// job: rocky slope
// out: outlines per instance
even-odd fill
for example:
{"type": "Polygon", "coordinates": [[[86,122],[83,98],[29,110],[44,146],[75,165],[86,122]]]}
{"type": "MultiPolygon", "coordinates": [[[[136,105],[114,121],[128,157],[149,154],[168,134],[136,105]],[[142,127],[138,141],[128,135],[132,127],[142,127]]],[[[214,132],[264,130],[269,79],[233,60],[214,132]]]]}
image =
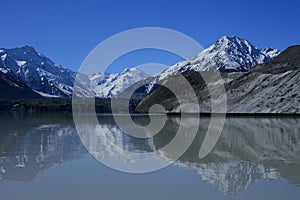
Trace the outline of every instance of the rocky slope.
{"type": "MultiPolygon", "coordinates": [[[[294,46],[287,49],[273,60],[267,63],[253,67],[249,72],[245,73],[240,72],[232,73],[222,73],[223,79],[225,86],[227,98],[227,111],[230,113],[300,113],[300,96],[298,95],[300,91],[300,87],[298,87],[300,76],[300,68],[299,56],[300,46],[294,46]]],[[[178,103],[176,98],[167,92],[167,88],[159,87],[144,99],[137,108],[137,111],[146,112],[153,103],[162,103],[168,111],[174,112],[178,112],[178,103]]],[[[209,93],[205,84],[199,73],[192,71],[188,71],[184,75],[191,84],[195,91],[201,108],[201,112],[210,112],[210,100],[209,93]]],[[[176,81],[176,75],[165,79],[163,84],[176,84],[184,90],[184,85],[182,85],[176,81]]],[[[206,72],[205,76],[215,77],[214,72],[206,72]]],[[[197,104],[198,102],[190,102],[190,104],[197,104]]],[[[208,84],[216,84],[216,82],[212,82],[208,84]]]]}

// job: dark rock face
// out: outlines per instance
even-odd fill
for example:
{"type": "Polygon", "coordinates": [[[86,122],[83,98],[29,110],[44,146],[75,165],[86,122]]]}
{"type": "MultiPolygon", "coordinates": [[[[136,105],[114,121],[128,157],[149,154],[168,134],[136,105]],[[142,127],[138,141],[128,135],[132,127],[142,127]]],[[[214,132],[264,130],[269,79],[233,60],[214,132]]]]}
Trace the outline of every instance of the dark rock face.
{"type": "Polygon", "coordinates": [[[12,78],[10,74],[3,74],[5,73],[0,72],[0,99],[8,99],[27,98],[41,98],[41,96],[29,88],[26,84],[21,81],[15,80],[12,78]]]}

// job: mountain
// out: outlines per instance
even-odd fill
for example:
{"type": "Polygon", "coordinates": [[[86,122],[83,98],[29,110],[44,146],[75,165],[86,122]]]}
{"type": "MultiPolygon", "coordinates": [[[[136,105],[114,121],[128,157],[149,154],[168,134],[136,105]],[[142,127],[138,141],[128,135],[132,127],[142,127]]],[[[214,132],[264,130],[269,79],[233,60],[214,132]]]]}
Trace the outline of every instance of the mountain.
{"type": "Polygon", "coordinates": [[[280,53],[281,52],[277,49],[271,48],[272,47],[269,47],[262,49],[262,53],[266,55],[267,55],[272,59],[279,55],[280,53]]]}
{"type": "Polygon", "coordinates": [[[37,52],[33,47],[27,46],[10,49],[0,49],[0,71],[4,73],[11,73],[11,78],[15,81],[24,82],[30,88],[45,97],[71,97],[73,93],[73,84],[77,75],[78,81],[77,87],[78,85],[77,96],[90,96],[90,94],[96,94],[97,97],[111,97],[117,95],[132,84],[149,76],[137,68],[127,69],[120,73],[99,73],[91,75],[90,76],[72,71],[57,64],[42,54],[37,52]]]}
{"type": "Polygon", "coordinates": [[[194,58],[189,60],[178,63],[170,67],[158,75],[152,78],[137,68],[127,69],[120,73],[98,73],[90,75],[80,74],[54,63],[53,61],[42,54],[37,52],[33,47],[27,46],[11,49],[0,49],[0,71],[5,74],[10,74],[10,79],[17,82],[21,82],[40,95],[48,97],[71,97],[73,93],[73,86],[76,76],[79,80],[77,86],[77,91],[76,95],[81,96],[89,96],[94,93],[98,97],[118,97],[129,96],[131,89],[127,90],[130,86],[137,87],[137,82],[141,83],[145,82],[145,86],[139,89],[137,98],[144,98],[146,94],[156,89],[158,85],[162,83],[171,76],[180,73],[187,73],[190,71],[208,71],[235,72],[242,72],[249,71],[255,65],[269,62],[280,53],[278,50],[271,48],[260,49],[254,46],[244,39],[239,38],[235,36],[232,37],[224,36],[211,46],[200,53],[194,58]]]}
{"type": "Polygon", "coordinates": [[[148,90],[150,91],[152,90],[151,86],[158,83],[162,83],[165,79],[173,75],[180,73],[184,73],[191,70],[196,71],[210,71],[233,72],[246,72],[250,70],[255,65],[268,62],[278,55],[280,53],[279,50],[269,47],[264,49],[260,49],[251,44],[250,42],[244,39],[234,36],[233,37],[223,36],[212,45],[208,48],[199,53],[196,57],[189,60],[183,61],[176,64],[170,67],[155,77],[155,79],[148,90]]]}
{"type": "MultiPolygon", "coordinates": [[[[137,68],[127,69],[120,73],[98,73],[90,75],[80,74],[56,64],[50,59],[38,52],[32,47],[26,46],[18,48],[8,49],[0,48],[0,71],[4,73],[9,73],[13,80],[25,83],[31,89],[43,96],[50,97],[71,97],[73,92],[73,86],[76,76],[79,78],[78,91],[77,96],[89,96],[94,93],[97,97],[114,97],[118,96],[125,90],[135,83],[140,81],[145,80],[147,86],[142,89],[147,93],[156,88],[156,83],[160,84],[167,78],[178,73],[185,73],[192,70],[197,71],[213,71],[218,70],[223,72],[242,71],[249,71],[254,65],[268,62],[279,54],[278,50],[271,48],[259,49],[246,40],[234,36],[232,37],[224,36],[211,46],[200,53],[194,58],[177,64],[170,67],[149,81],[149,76],[137,68]]],[[[138,95],[143,97],[146,95],[138,95]]]]}
{"type": "Polygon", "coordinates": [[[31,89],[36,91],[44,96],[53,96],[68,97],[72,95],[73,89],[73,85],[75,78],[76,73],[68,69],[63,68],[61,65],[56,64],[48,58],[43,55],[43,54],[36,52],[34,48],[29,46],[24,46],[24,47],[9,49],[0,49],[1,60],[0,61],[0,69],[8,71],[15,75],[15,79],[20,80],[27,84],[31,89]]]}
{"type": "Polygon", "coordinates": [[[117,96],[123,91],[129,87],[133,84],[139,81],[148,77],[150,76],[146,74],[142,71],[137,68],[132,68],[130,69],[126,68],[123,72],[119,73],[98,73],[88,76],[91,81],[93,86],[91,87],[95,88],[95,93],[97,97],[115,97],[117,96]]]}
{"type": "Polygon", "coordinates": [[[234,36],[233,37],[223,36],[214,44],[200,53],[195,58],[190,61],[188,65],[183,68],[192,69],[196,71],[209,71],[218,70],[223,72],[240,71],[249,71],[249,69],[255,65],[268,62],[279,54],[278,50],[270,48],[262,49],[257,48],[248,41],[244,39],[234,36]]]}
{"type": "MultiPolygon", "coordinates": [[[[300,89],[299,85],[300,73],[300,58],[299,60],[300,45],[288,48],[275,58],[267,63],[257,65],[248,72],[246,73],[221,73],[225,86],[227,101],[227,112],[232,113],[300,113],[300,95],[299,97],[300,89]]],[[[179,111],[179,104],[175,96],[170,93],[166,87],[159,87],[147,96],[139,105],[136,110],[142,112],[147,112],[151,105],[158,103],[162,104],[168,111],[177,112],[179,111]]],[[[189,103],[188,103],[192,110],[193,104],[199,104],[200,106],[201,112],[210,112],[211,101],[207,87],[199,73],[192,70],[184,74],[185,78],[190,82],[198,98],[198,102],[193,102],[188,99],[189,103]]],[[[184,85],[181,85],[177,80],[176,75],[173,75],[166,79],[165,79],[163,84],[175,84],[184,91],[184,85]]],[[[210,76],[212,79],[215,75],[215,72],[210,71],[205,72],[205,76],[210,76]]],[[[207,84],[214,84],[220,80],[215,80],[207,84]]]]}

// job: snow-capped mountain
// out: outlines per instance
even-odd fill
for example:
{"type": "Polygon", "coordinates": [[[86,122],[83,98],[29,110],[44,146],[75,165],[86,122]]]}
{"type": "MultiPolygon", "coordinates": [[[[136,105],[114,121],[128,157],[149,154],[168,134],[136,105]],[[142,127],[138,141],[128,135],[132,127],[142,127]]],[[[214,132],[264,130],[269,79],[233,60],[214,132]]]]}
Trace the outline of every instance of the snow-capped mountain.
{"type": "MultiPolygon", "coordinates": [[[[153,85],[156,83],[160,83],[167,78],[178,73],[183,73],[190,70],[199,71],[211,71],[234,72],[245,72],[250,70],[255,65],[268,62],[278,55],[280,54],[279,50],[269,47],[264,49],[260,49],[251,44],[250,42],[244,39],[234,36],[233,37],[223,36],[215,43],[208,48],[199,53],[195,58],[177,63],[156,76],[152,84],[153,85]]],[[[152,90],[150,86],[149,91],[152,90]]]]}
{"type": "Polygon", "coordinates": [[[56,64],[48,58],[43,55],[43,54],[36,52],[34,48],[29,46],[23,46],[25,47],[10,49],[0,49],[0,54],[1,58],[0,63],[0,67],[1,71],[8,72],[14,75],[16,79],[20,79],[25,83],[33,90],[37,92],[43,96],[55,96],[68,97],[72,95],[73,89],[73,85],[75,78],[76,73],[68,69],[64,68],[60,65],[56,64]]]}
{"type": "Polygon", "coordinates": [[[80,74],[68,69],[64,68],[60,65],[56,64],[51,60],[40,53],[36,52],[34,48],[29,46],[23,46],[25,47],[10,49],[0,49],[0,71],[5,74],[7,73],[16,80],[23,82],[33,90],[43,96],[50,97],[71,97],[73,93],[73,86],[76,76],[76,74],[79,79],[77,86],[77,91],[76,95],[81,96],[90,96],[91,93],[96,95],[98,97],[110,97],[115,96],[132,84],[149,76],[137,68],[127,69],[120,73],[99,73],[91,75],[80,74]]]}
{"type": "Polygon", "coordinates": [[[93,89],[94,90],[97,97],[115,97],[117,96],[123,91],[129,87],[133,84],[139,81],[148,77],[150,76],[144,73],[144,72],[137,68],[132,68],[130,69],[126,68],[123,72],[119,73],[98,73],[88,76],[91,81],[93,89]]]}
{"type": "Polygon", "coordinates": [[[267,55],[272,59],[276,57],[280,54],[280,51],[278,49],[270,48],[272,47],[269,47],[262,49],[262,53],[266,55],[267,55]]]}
{"type": "Polygon", "coordinates": [[[196,70],[194,71],[211,71],[215,70],[224,71],[247,71],[255,65],[267,62],[279,54],[279,51],[276,49],[268,48],[264,49],[260,49],[254,46],[248,41],[244,39],[233,36],[234,37],[223,36],[214,44],[207,49],[203,51],[193,59],[190,61],[190,65],[186,67],[196,70]]]}
{"type": "MultiPolygon", "coordinates": [[[[199,100],[195,102],[188,94],[186,100],[188,102],[180,107],[189,106],[189,112],[193,112],[195,104],[200,106],[200,112],[207,113],[211,112],[211,97],[207,87],[209,85],[213,86],[219,81],[223,82],[226,90],[226,105],[227,113],[300,113],[300,89],[299,85],[300,75],[300,45],[296,45],[288,48],[275,58],[269,62],[257,65],[251,69],[248,73],[222,73],[222,80],[216,78],[216,72],[203,72],[208,77],[212,79],[206,83],[198,72],[190,71],[184,73],[184,77],[189,81],[199,100]]],[[[179,112],[180,108],[178,100],[171,94],[167,93],[168,90],[163,87],[159,87],[151,92],[139,105],[135,110],[142,112],[147,112],[152,105],[158,102],[165,107],[168,111],[175,112],[179,112]]],[[[183,90],[185,89],[185,85],[178,82],[176,75],[165,79],[162,84],[167,85],[172,85],[176,84],[176,87],[183,90]]]]}
{"type": "MultiPolygon", "coordinates": [[[[57,64],[42,54],[35,51],[34,47],[25,46],[24,47],[11,49],[0,49],[0,71],[5,74],[7,73],[16,80],[23,82],[33,90],[43,96],[52,97],[71,97],[73,93],[73,85],[75,80],[76,72],[63,67],[57,64]]],[[[151,91],[156,83],[161,83],[173,74],[182,73],[192,70],[197,71],[213,71],[217,70],[226,72],[239,71],[247,71],[255,65],[267,62],[271,60],[280,53],[277,49],[270,48],[260,49],[252,45],[247,40],[236,37],[230,37],[224,36],[214,44],[197,55],[195,58],[175,64],[156,76],[152,82],[148,84],[147,92],[151,91]]],[[[136,68],[126,69],[120,73],[98,73],[91,75],[77,74],[77,76],[80,80],[78,86],[76,95],[81,96],[89,96],[94,93],[96,97],[116,97],[123,91],[135,83],[149,77],[149,76],[142,71],[136,68]]]]}

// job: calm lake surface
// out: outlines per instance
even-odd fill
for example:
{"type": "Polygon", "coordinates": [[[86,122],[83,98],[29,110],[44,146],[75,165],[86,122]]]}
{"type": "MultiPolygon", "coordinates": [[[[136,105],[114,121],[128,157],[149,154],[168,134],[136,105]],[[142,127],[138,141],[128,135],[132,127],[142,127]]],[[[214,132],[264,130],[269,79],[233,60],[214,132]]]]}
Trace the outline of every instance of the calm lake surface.
{"type": "MultiPolygon", "coordinates": [[[[168,167],[154,172],[143,174],[130,174],[117,171],[106,166],[89,154],[78,135],[71,114],[2,114],[0,118],[0,199],[7,200],[21,199],[26,200],[48,200],[106,199],[122,199],[126,200],[141,199],[232,199],[299,199],[300,189],[300,117],[227,117],[222,134],[211,152],[203,160],[197,156],[209,123],[209,118],[204,117],[200,119],[200,126],[196,138],[186,153],[177,161],[168,167]]],[[[159,134],[150,139],[139,139],[131,137],[121,131],[110,116],[99,116],[99,122],[104,134],[97,138],[96,149],[97,155],[103,159],[120,159],[126,162],[133,162],[134,158],[125,152],[151,152],[162,147],[172,139],[181,121],[180,117],[169,117],[165,127],[159,134]],[[118,153],[108,145],[120,147],[118,153]]],[[[149,119],[144,116],[137,116],[133,118],[137,123],[146,124],[149,119]]],[[[184,125],[188,127],[194,125],[195,117],[189,116],[184,125]]],[[[185,137],[189,137],[188,131],[185,137]]]]}

